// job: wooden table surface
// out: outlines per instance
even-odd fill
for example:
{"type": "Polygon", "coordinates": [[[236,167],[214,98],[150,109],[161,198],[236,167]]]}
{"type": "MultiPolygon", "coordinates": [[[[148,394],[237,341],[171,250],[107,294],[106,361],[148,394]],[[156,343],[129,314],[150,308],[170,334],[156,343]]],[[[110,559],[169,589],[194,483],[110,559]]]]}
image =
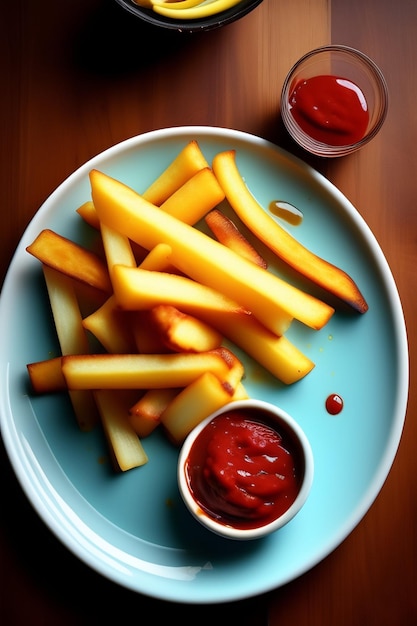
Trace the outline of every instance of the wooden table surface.
{"type": "Polygon", "coordinates": [[[11,469],[5,451],[1,449],[2,502],[0,545],[0,618],[3,625],[62,625],[141,622],[164,623],[165,615],[186,625],[204,619],[218,624],[308,626],[411,626],[417,623],[417,455],[415,450],[417,401],[414,365],[417,348],[416,327],[413,323],[417,304],[416,266],[417,258],[417,36],[417,2],[408,0],[266,0],[244,19],[219,30],[191,35],[158,32],[147,39],[148,29],[109,0],[74,0],[70,2],[14,0],[2,8],[0,19],[0,61],[2,86],[0,102],[1,153],[1,227],[0,268],[2,280],[24,228],[48,195],[76,168],[107,147],[132,136],[158,128],[195,124],[229,127],[259,135],[301,156],[334,182],[353,203],[374,232],[391,267],[400,292],[408,328],[411,368],[409,406],[403,437],[390,474],[370,511],[345,541],[316,567],[282,588],[259,597],[222,606],[169,605],[122,589],[84,566],[57,541],[29,505],[11,469]],[[386,76],[390,92],[390,112],[381,133],[362,151],[346,158],[327,161],[305,157],[287,137],[278,118],[279,93],[286,70],[303,52],[329,42],[353,45],[373,57],[386,76]]]}

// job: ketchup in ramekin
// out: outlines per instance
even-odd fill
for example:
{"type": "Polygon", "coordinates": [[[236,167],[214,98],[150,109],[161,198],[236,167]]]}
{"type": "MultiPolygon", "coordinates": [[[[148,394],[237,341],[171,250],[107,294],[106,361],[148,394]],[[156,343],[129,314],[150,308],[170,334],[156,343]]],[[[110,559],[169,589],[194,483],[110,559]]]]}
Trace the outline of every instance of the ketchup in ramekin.
{"type": "Polygon", "coordinates": [[[265,402],[247,400],[232,403],[206,420],[188,437],[180,454],[179,471],[179,483],[185,503],[199,522],[223,536],[240,539],[259,537],[276,529],[291,519],[303,504],[307,496],[312,481],[312,459],[311,450],[304,434],[291,417],[276,407],[265,402]]]}
{"type": "Polygon", "coordinates": [[[280,109],[283,122],[290,135],[304,150],[321,157],[340,157],[351,153],[367,144],[380,130],[385,120],[388,107],[388,91],[385,79],[377,65],[365,54],[348,46],[336,45],[327,45],[308,52],[295,63],[287,74],[282,87],[280,109]]]}
{"type": "Polygon", "coordinates": [[[294,86],[289,98],[290,111],[295,120],[302,129],[315,140],[335,146],[353,144],[360,141],[365,135],[368,127],[369,119],[369,112],[367,100],[360,87],[350,80],[341,76],[325,75],[320,75],[300,80],[294,86]]]}

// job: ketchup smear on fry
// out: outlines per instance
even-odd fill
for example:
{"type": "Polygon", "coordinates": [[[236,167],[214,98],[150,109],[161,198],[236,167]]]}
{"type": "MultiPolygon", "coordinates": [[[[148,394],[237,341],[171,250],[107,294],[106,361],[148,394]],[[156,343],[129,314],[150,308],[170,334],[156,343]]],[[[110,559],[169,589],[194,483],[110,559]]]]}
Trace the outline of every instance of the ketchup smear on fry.
{"type": "Polygon", "coordinates": [[[190,452],[187,464],[187,471],[189,483],[194,496],[204,512],[221,523],[239,528],[253,528],[265,525],[285,512],[295,500],[299,490],[303,471],[298,457],[296,445],[285,431],[278,432],[274,426],[258,421],[255,416],[248,416],[248,412],[231,411],[212,420],[199,435],[190,452]]]}
{"type": "Polygon", "coordinates": [[[356,143],[365,135],[369,120],[368,106],[364,94],[356,84],[342,77],[330,75],[320,75],[306,79],[300,80],[293,89],[289,99],[291,113],[298,125],[312,138],[323,143],[336,146],[356,143]]]}

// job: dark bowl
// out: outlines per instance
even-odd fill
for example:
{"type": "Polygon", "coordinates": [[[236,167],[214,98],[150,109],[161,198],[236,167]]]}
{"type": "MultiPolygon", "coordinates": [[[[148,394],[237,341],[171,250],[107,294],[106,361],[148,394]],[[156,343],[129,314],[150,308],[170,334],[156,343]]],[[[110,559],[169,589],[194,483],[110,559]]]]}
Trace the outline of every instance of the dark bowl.
{"type": "Polygon", "coordinates": [[[231,23],[241,18],[250,12],[260,4],[263,0],[243,0],[233,7],[211,16],[200,19],[185,20],[168,18],[160,15],[150,9],[146,9],[139,6],[132,0],[115,0],[119,5],[140,19],[152,25],[181,32],[191,32],[211,30],[231,23]]]}

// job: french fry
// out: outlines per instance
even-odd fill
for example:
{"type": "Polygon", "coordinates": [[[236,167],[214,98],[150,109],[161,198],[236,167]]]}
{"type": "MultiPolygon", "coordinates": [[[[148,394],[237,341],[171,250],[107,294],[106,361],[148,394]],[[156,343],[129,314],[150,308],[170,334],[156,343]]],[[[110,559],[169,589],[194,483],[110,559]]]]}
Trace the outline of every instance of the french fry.
{"type": "Polygon", "coordinates": [[[211,351],[218,354],[223,358],[229,369],[227,375],[222,378],[222,382],[224,389],[228,392],[230,396],[233,396],[240,384],[245,372],[243,364],[234,353],[224,346],[219,347],[211,351]]]}
{"type": "Polygon", "coordinates": [[[251,194],[237,167],[234,149],[216,154],[213,160],[213,169],[223,189],[230,204],[243,223],[267,246],[279,257],[298,272],[329,292],[342,300],[357,311],[363,313],[367,311],[368,305],[353,279],[342,270],[316,255],[295,239],[270,216],[263,209],[251,194]]]}
{"type": "Polygon", "coordinates": [[[100,226],[104,250],[109,270],[115,265],[120,264],[135,268],[137,266],[135,257],[128,237],[107,226],[101,222],[100,226]]]}
{"type": "Polygon", "coordinates": [[[109,227],[102,222],[100,225],[103,244],[110,278],[110,279],[113,284],[113,270],[114,266],[119,264],[131,267],[137,267],[137,263],[130,244],[128,237],[109,227]]]}
{"type": "Polygon", "coordinates": [[[142,195],[147,201],[155,205],[159,206],[185,183],[189,179],[202,168],[210,167],[196,140],[191,140],[180,152],[161,174],[147,189],[142,195]]]}
{"type": "Polygon", "coordinates": [[[95,209],[93,202],[90,200],[84,203],[76,209],[77,213],[81,216],[83,220],[93,228],[99,230],[100,226],[100,222],[95,209]]]}
{"type": "Polygon", "coordinates": [[[210,318],[210,323],[232,342],[243,350],[279,380],[288,385],[300,380],[313,370],[315,364],[284,335],[278,336],[263,325],[253,316],[247,316],[212,314],[210,318]]]}
{"type": "Polygon", "coordinates": [[[94,397],[100,414],[101,420],[108,444],[110,448],[111,458],[117,463],[116,468],[124,472],[133,468],[142,466],[148,462],[148,458],[138,436],[130,424],[129,417],[128,408],[131,401],[131,394],[121,391],[98,390],[94,392],[94,397]]]}
{"type": "Polygon", "coordinates": [[[133,333],[130,326],[130,316],[119,309],[114,294],[99,308],[91,314],[83,319],[82,324],[85,329],[92,333],[109,353],[131,353],[135,350],[136,346],[133,333]]]}
{"type": "Polygon", "coordinates": [[[179,392],[177,388],[168,388],[164,389],[150,389],[129,409],[129,417],[131,425],[140,438],[144,438],[150,435],[160,423],[163,411],[179,392]]]}
{"type": "Polygon", "coordinates": [[[168,272],[173,271],[174,269],[170,262],[170,258],[172,250],[170,246],[164,243],[160,243],[150,250],[138,267],[146,270],[168,272]]]}
{"type": "Polygon", "coordinates": [[[91,390],[68,390],[68,393],[75,416],[80,430],[88,432],[92,430],[99,422],[98,410],[93,396],[91,390]]]}
{"type": "Polygon", "coordinates": [[[149,203],[130,188],[101,172],[94,170],[90,172],[93,200],[100,219],[113,228],[127,235],[145,248],[150,249],[163,241],[172,247],[171,262],[185,274],[205,285],[217,289],[230,298],[235,300],[254,313],[264,325],[277,334],[281,334],[286,331],[293,317],[315,329],[323,327],[334,313],[334,309],[325,303],[293,286],[238,255],[233,251],[193,227],[183,223],[149,203]]]}
{"type": "Polygon", "coordinates": [[[62,373],[61,356],[27,364],[27,368],[33,391],[37,394],[52,393],[66,391],[67,387],[65,379],[62,373]]]}
{"type": "MultiPolygon", "coordinates": [[[[101,224],[96,211],[94,205],[92,201],[87,201],[75,210],[84,220],[87,223],[93,228],[98,231],[100,231],[101,224]]],[[[134,242],[130,241],[131,251],[132,251],[137,263],[141,261],[148,252],[134,242]]]]}
{"type": "Polygon", "coordinates": [[[170,305],[161,304],[151,309],[150,314],[153,325],[165,345],[171,350],[177,352],[203,352],[217,348],[221,345],[223,338],[222,334],[201,320],[193,316],[187,314],[170,305]]]}
{"type": "Polygon", "coordinates": [[[38,236],[26,249],[31,254],[37,258],[44,264],[49,266],[65,275],[69,276],[107,293],[111,294],[112,288],[107,269],[105,265],[98,256],[88,250],[51,230],[45,228],[38,236]]]}
{"type": "Polygon", "coordinates": [[[205,372],[198,378],[179,393],[169,404],[161,416],[161,423],[173,444],[179,446],[193,428],[212,413],[231,401],[248,397],[242,384],[239,384],[233,396],[225,388],[220,379],[211,372],[205,372]]]}
{"type": "MultiPolygon", "coordinates": [[[[88,340],[82,324],[82,319],[77,300],[72,279],[47,265],[43,265],[43,270],[56,330],[62,354],[78,354],[88,352],[89,348],[88,340]]],[[[79,427],[83,430],[91,430],[96,424],[98,420],[98,414],[94,399],[90,391],[74,391],[70,390],[69,395],[79,427]]]]}
{"type": "Polygon", "coordinates": [[[154,329],[150,310],[144,310],[140,311],[132,311],[131,316],[131,327],[137,351],[142,354],[160,354],[172,352],[166,345],[158,333],[154,329]]]}
{"type": "Polygon", "coordinates": [[[249,315],[241,306],[214,289],[205,285],[192,280],[187,277],[163,272],[157,272],[117,265],[113,269],[113,284],[115,297],[120,307],[126,311],[150,309],[160,304],[170,304],[192,315],[199,316],[200,311],[219,311],[249,315]]]}
{"type": "Polygon", "coordinates": [[[205,221],[216,238],[216,239],[242,256],[263,268],[267,270],[267,263],[265,260],[239,230],[234,223],[234,222],[218,209],[214,209],[205,216],[205,221]]]}
{"type": "Polygon", "coordinates": [[[208,167],[200,170],[189,179],[159,207],[166,212],[187,224],[193,225],[206,215],[206,213],[218,205],[226,197],[211,169],[208,167]]]}
{"type": "Polygon", "coordinates": [[[227,380],[230,368],[222,356],[214,351],[202,353],[145,354],[132,354],[128,355],[102,354],[70,355],[62,357],[62,370],[69,389],[142,389],[176,387],[184,387],[206,371],[210,371],[220,378],[227,380]]]}
{"type": "Polygon", "coordinates": [[[52,268],[44,264],[42,267],[56,330],[62,354],[76,354],[85,353],[89,351],[88,339],[82,324],[82,320],[75,292],[74,284],[71,278],[52,268]]]}

